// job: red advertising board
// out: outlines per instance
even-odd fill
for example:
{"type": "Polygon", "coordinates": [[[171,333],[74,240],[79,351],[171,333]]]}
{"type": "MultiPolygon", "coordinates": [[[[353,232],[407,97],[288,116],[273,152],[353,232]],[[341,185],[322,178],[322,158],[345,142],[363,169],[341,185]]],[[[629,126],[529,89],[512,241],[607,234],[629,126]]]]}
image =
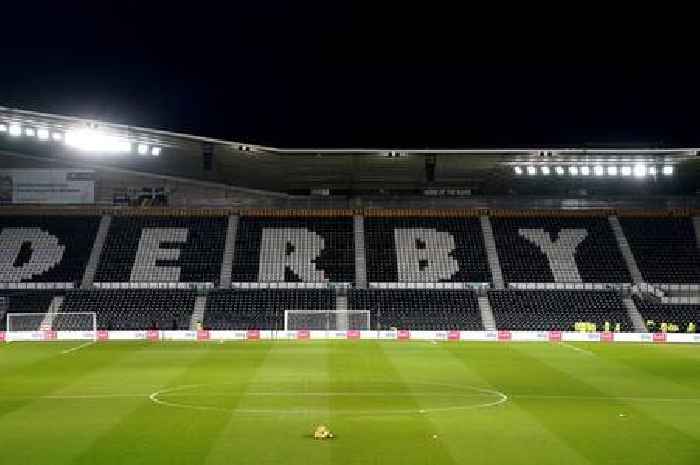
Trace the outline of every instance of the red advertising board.
{"type": "Polygon", "coordinates": [[[209,330],[198,330],[197,333],[197,340],[200,341],[205,341],[210,339],[210,334],[209,330]]]}
{"type": "Polygon", "coordinates": [[[667,334],[665,333],[654,333],[653,336],[653,342],[658,343],[665,343],[667,339],[667,334]]]}
{"type": "Polygon", "coordinates": [[[49,341],[56,340],[57,336],[57,332],[54,330],[46,330],[48,331],[43,331],[43,338],[45,341],[49,341]]]}
{"type": "Polygon", "coordinates": [[[562,340],[562,332],[560,331],[549,331],[548,336],[548,340],[551,342],[561,342],[562,340]]]}
{"type": "Polygon", "coordinates": [[[460,339],[460,331],[456,330],[451,330],[453,331],[449,331],[448,334],[447,339],[451,341],[459,341],[460,339]]]}
{"type": "Polygon", "coordinates": [[[601,342],[613,342],[614,340],[614,333],[610,332],[604,332],[602,333],[601,334],[601,339],[600,337],[601,342]]]}
{"type": "Polygon", "coordinates": [[[4,342],[6,339],[6,337],[5,332],[1,331],[0,332],[0,342],[4,342]]]}
{"type": "Polygon", "coordinates": [[[260,335],[260,330],[249,330],[246,332],[246,336],[247,340],[260,340],[261,336],[260,335]]]}
{"type": "Polygon", "coordinates": [[[397,339],[400,340],[406,340],[410,339],[410,331],[408,330],[399,330],[397,333],[397,339]]]}
{"type": "Polygon", "coordinates": [[[498,331],[498,340],[501,341],[509,341],[512,339],[512,335],[510,331],[506,330],[501,330],[503,331],[498,331]]]}
{"type": "Polygon", "coordinates": [[[109,332],[106,330],[98,330],[96,335],[98,341],[105,341],[109,340],[109,332]]]}
{"type": "Polygon", "coordinates": [[[308,330],[298,330],[297,333],[297,339],[305,340],[310,338],[310,331],[308,330]]]}
{"type": "Polygon", "coordinates": [[[348,330],[346,333],[346,335],[347,339],[351,339],[355,340],[356,339],[360,339],[360,331],[358,330],[348,330]]]}
{"type": "Polygon", "coordinates": [[[148,330],[146,334],[148,340],[151,341],[158,341],[160,338],[160,332],[157,330],[148,330]]]}

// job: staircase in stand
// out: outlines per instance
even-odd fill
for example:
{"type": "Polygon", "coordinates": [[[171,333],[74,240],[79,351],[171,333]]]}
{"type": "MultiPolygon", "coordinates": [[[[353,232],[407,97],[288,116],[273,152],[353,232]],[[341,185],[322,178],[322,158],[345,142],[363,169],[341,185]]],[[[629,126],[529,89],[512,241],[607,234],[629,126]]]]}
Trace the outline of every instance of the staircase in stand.
{"type": "Polygon", "coordinates": [[[634,283],[637,284],[644,282],[642,276],[630,247],[622,229],[621,225],[617,216],[609,216],[609,223],[613,231],[620,250],[634,283]]]}
{"type": "Polygon", "coordinates": [[[356,287],[363,289],[367,287],[366,260],[364,238],[364,218],[360,215],[354,215],[353,220],[354,237],[355,257],[355,279],[356,287]]]}
{"type": "Polygon", "coordinates": [[[647,332],[646,326],[643,319],[636,306],[633,300],[629,297],[624,297],[623,301],[629,317],[632,322],[635,332],[647,332]]]}
{"type": "Polygon", "coordinates": [[[487,296],[479,296],[478,299],[479,308],[481,313],[482,323],[483,326],[486,331],[494,331],[497,329],[491,306],[487,296]]]}
{"type": "Polygon", "coordinates": [[[223,259],[220,271],[220,277],[219,284],[220,288],[229,289],[231,286],[231,282],[232,268],[235,250],[235,246],[239,217],[238,215],[231,215],[228,219],[227,231],[226,235],[223,259]]]}
{"type": "Polygon", "coordinates": [[[86,266],[80,288],[85,289],[92,287],[106,238],[111,224],[112,216],[110,215],[102,215],[91,253],[86,266]]]}
{"type": "Polygon", "coordinates": [[[49,306],[48,311],[45,315],[40,325],[40,330],[44,331],[48,331],[52,329],[54,320],[56,315],[61,309],[63,305],[64,297],[62,296],[55,296],[52,300],[49,306]]]}
{"type": "Polygon", "coordinates": [[[203,325],[205,311],[206,307],[207,299],[206,295],[198,295],[195,299],[194,309],[191,320],[190,326],[190,330],[196,330],[199,328],[199,324],[202,323],[203,325]]]}
{"type": "Polygon", "coordinates": [[[504,289],[504,284],[501,268],[494,237],[491,223],[489,217],[485,216],[481,216],[480,219],[481,225],[489,266],[491,273],[494,286],[495,289],[504,289]]]}

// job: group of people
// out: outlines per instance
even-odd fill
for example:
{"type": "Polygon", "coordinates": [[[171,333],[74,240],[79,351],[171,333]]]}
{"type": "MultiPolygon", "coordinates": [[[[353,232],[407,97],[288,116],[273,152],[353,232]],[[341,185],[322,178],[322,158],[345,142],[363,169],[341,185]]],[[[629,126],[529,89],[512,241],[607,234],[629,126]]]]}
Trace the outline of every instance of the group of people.
{"type": "MultiPolygon", "coordinates": [[[[676,333],[681,331],[681,327],[677,324],[673,323],[663,322],[657,324],[654,320],[647,320],[646,325],[648,332],[676,333]]],[[[689,322],[685,327],[685,333],[695,333],[697,328],[695,322],[689,322]]]]}
{"type": "MultiPolygon", "coordinates": [[[[597,324],[590,322],[576,322],[574,325],[574,330],[577,332],[585,332],[583,333],[592,332],[597,332],[597,324]]],[[[622,328],[620,323],[614,323],[614,325],[607,321],[604,324],[604,332],[611,332],[611,330],[615,332],[621,332],[622,328]]]]}

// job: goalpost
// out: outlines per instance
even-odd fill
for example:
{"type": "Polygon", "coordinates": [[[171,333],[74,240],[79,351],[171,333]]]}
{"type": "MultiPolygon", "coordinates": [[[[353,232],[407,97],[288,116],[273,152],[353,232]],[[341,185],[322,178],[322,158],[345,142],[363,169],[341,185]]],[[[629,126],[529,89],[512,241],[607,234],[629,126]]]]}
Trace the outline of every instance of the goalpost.
{"type": "Polygon", "coordinates": [[[370,310],[286,310],[284,317],[284,331],[299,330],[343,331],[348,330],[370,330],[370,310]]]}
{"type": "Polygon", "coordinates": [[[66,339],[83,340],[96,340],[97,336],[96,312],[58,312],[56,313],[6,313],[6,330],[8,335],[8,339],[17,340],[32,340],[36,339],[30,334],[40,331],[59,331],[68,333],[66,339]]]}

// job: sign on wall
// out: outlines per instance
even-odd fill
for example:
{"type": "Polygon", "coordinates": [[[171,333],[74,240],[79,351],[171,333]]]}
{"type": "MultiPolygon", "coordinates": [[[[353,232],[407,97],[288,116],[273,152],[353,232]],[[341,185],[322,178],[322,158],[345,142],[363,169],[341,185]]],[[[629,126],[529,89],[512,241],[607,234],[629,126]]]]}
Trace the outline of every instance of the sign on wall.
{"type": "Polygon", "coordinates": [[[94,204],[94,171],[73,169],[25,169],[23,170],[6,170],[0,171],[0,203],[25,204],[29,203],[52,204],[94,204]]]}

